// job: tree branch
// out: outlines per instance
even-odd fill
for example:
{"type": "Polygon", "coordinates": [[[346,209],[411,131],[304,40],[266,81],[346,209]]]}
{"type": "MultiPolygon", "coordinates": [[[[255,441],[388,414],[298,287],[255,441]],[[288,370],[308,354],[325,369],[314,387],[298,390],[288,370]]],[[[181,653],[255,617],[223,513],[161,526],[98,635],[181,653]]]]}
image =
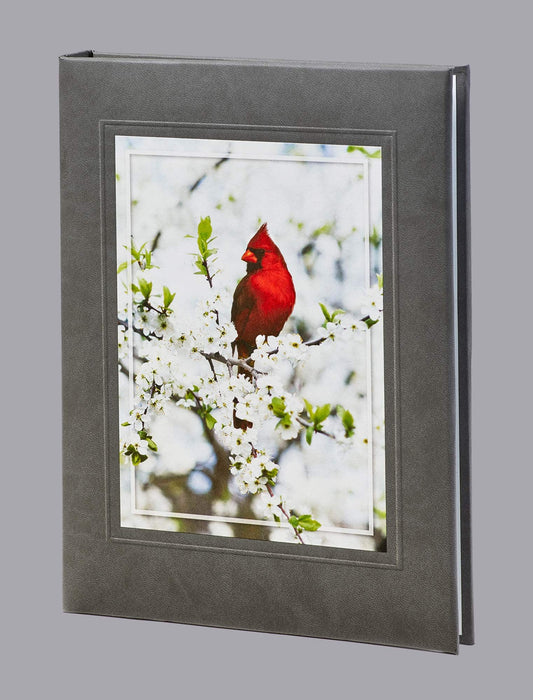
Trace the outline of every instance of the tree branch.
{"type": "Polygon", "coordinates": [[[253,368],[248,362],[249,359],[243,359],[227,358],[220,353],[206,353],[201,350],[201,354],[209,361],[215,360],[216,361],[224,364],[228,367],[235,366],[241,369],[245,372],[256,378],[264,373],[253,368]]]}

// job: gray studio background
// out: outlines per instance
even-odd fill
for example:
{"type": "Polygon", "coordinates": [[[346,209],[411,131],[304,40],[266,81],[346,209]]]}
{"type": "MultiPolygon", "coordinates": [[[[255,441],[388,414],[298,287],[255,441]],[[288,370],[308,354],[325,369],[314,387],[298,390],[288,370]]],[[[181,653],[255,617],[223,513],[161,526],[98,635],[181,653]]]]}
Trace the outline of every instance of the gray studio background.
{"type": "Polygon", "coordinates": [[[529,546],[531,486],[531,451],[528,444],[531,416],[531,207],[530,70],[532,66],[526,4],[513,0],[495,7],[451,0],[446,3],[406,2],[233,2],[63,2],[54,0],[38,5],[8,3],[2,29],[2,246],[1,287],[3,304],[2,367],[2,617],[4,697],[13,698],[183,698],[429,698],[504,697],[527,689],[531,618],[529,546]],[[61,547],[59,187],[57,55],[84,49],[107,51],[241,57],[472,65],[472,192],[474,317],[473,420],[474,557],[476,647],[462,647],[460,657],[359,644],[61,613],[61,547]]]}

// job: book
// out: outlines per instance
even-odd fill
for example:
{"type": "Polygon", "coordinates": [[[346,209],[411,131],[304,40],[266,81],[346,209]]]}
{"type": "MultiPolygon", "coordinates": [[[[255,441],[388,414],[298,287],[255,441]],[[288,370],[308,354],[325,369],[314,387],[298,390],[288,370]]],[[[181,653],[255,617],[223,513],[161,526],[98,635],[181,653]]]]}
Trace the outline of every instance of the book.
{"type": "Polygon", "coordinates": [[[64,494],[64,610],[70,612],[157,620],[329,638],[458,653],[459,644],[473,644],[470,508],[470,309],[468,67],[301,63],[104,54],[90,51],[60,57],[64,494]]]}

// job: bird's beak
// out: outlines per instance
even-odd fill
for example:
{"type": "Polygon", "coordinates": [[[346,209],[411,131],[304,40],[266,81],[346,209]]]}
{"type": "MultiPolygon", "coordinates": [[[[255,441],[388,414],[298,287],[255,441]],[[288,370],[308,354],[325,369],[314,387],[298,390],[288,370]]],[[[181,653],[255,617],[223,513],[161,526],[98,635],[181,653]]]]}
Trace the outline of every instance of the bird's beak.
{"type": "Polygon", "coordinates": [[[257,263],[257,258],[255,254],[251,251],[248,248],[243,255],[241,259],[246,262],[249,263],[257,263]]]}

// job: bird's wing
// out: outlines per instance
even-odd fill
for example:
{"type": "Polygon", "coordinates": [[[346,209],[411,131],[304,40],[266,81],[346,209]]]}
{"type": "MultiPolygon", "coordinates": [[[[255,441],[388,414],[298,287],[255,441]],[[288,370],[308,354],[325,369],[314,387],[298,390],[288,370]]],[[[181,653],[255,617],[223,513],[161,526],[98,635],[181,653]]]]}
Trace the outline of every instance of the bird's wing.
{"type": "Polygon", "coordinates": [[[246,327],[252,313],[257,306],[257,300],[255,295],[251,293],[248,283],[248,278],[244,277],[239,283],[235,289],[231,313],[231,319],[234,324],[238,334],[242,338],[246,337],[246,327]]]}

